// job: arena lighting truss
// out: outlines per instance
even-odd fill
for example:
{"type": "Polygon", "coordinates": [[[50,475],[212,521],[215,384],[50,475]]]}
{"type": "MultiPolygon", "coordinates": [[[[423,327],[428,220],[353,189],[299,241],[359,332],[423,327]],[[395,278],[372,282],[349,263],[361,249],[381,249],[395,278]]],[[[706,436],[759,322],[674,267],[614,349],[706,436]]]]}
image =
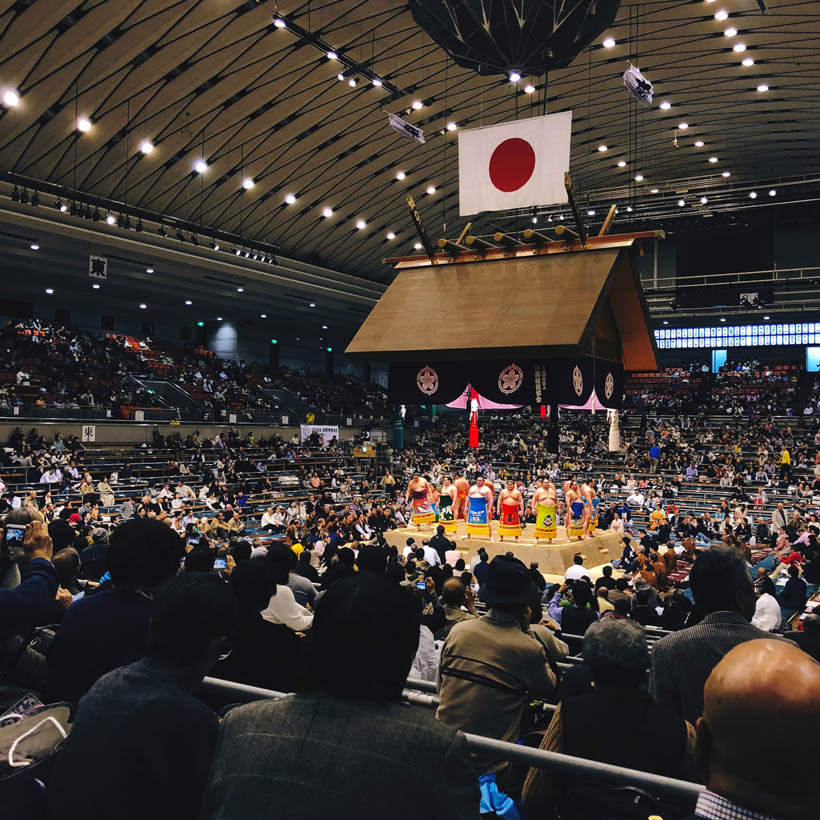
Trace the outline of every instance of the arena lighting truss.
{"type": "Polygon", "coordinates": [[[5,179],[12,184],[10,201],[35,206],[41,205],[41,196],[55,196],[54,209],[70,218],[100,222],[101,209],[108,212],[107,225],[127,231],[134,227],[139,234],[144,231],[144,222],[156,224],[156,234],[162,238],[183,243],[190,241],[192,247],[204,247],[264,263],[275,265],[279,247],[271,244],[252,241],[235,234],[220,230],[206,229],[199,224],[133,207],[120,202],[90,195],[50,183],[31,179],[9,171],[5,179]],[[22,197],[21,190],[32,190],[31,200],[22,197]],[[199,233],[205,237],[200,244],[199,233]],[[238,246],[243,251],[233,253],[238,246]]]}
{"type": "MultiPolygon", "coordinates": [[[[777,178],[738,183],[717,174],[674,180],[636,186],[626,185],[621,187],[580,193],[579,202],[588,225],[601,224],[611,204],[616,204],[616,229],[636,229],[639,224],[661,229],[682,221],[734,214],[741,215],[789,205],[811,207],[820,205],[820,177],[777,178]],[[650,193],[656,187],[658,193],[650,193]]],[[[573,220],[567,205],[528,210],[526,219],[522,218],[520,210],[493,214],[493,225],[507,234],[537,224],[542,231],[549,231],[550,226],[573,220]]]]}
{"type": "Polygon", "coordinates": [[[409,6],[416,23],[461,66],[476,71],[479,75],[506,74],[512,82],[517,82],[524,75],[541,75],[550,69],[566,67],[599,36],[613,24],[621,0],[410,0],[409,6]]]}

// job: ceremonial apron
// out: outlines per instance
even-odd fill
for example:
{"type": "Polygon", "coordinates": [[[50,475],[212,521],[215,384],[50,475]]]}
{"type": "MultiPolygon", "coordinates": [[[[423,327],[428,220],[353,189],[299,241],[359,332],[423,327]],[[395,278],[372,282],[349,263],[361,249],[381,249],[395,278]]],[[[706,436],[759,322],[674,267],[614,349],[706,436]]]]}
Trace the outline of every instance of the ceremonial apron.
{"type": "Polygon", "coordinates": [[[583,521],[583,513],[584,505],[582,501],[573,501],[571,507],[569,529],[569,537],[578,537],[582,536],[584,532],[583,521]]]}
{"type": "Polygon", "coordinates": [[[418,525],[432,523],[435,521],[435,514],[425,492],[414,492],[412,502],[413,509],[412,516],[412,520],[413,524],[418,525]]]}
{"type": "Polygon", "coordinates": [[[457,526],[453,515],[452,498],[448,495],[442,495],[439,502],[440,506],[439,522],[444,528],[444,533],[448,535],[455,535],[457,532],[457,526]]]}
{"type": "Polygon", "coordinates": [[[591,532],[598,527],[598,512],[599,498],[592,498],[592,509],[590,522],[589,527],[589,532],[591,532]]]}
{"type": "Polygon", "coordinates": [[[537,505],[535,531],[535,539],[544,538],[551,541],[556,537],[557,531],[557,526],[554,503],[544,504],[540,503],[537,505]]]}
{"type": "Polygon", "coordinates": [[[498,524],[498,534],[501,536],[520,536],[522,531],[519,515],[519,508],[517,504],[514,505],[501,503],[501,517],[498,524]]]}
{"type": "Polygon", "coordinates": [[[488,501],[483,497],[468,497],[469,504],[466,528],[467,533],[489,537],[490,531],[488,516],[488,501]]]}

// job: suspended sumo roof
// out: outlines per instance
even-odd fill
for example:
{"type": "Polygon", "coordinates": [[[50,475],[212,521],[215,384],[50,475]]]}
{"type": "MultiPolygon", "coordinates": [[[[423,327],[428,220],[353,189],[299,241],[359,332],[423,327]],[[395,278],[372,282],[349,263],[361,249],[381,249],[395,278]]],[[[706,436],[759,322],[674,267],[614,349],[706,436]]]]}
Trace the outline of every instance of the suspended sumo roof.
{"type": "MultiPolygon", "coordinates": [[[[590,238],[585,249],[579,243],[551,242],[545,246],[519,245],[512,248],[495,248],[483,254],[470,252],[453,255],[437,254],[433,265],[427,257],[416,256],[390,259],[400,271],[369,315],[345,351],[351,359],[411,362],[433,359],[444,362],[508,359],[552,359],[586,354],[622,363],[624,370],[657,370],[656,347],[648,322],[648,310],[630,257],[638,250],[634,235],[590,238]]],[[[663,236],[648,231],[646,236],[663,236]]]]}

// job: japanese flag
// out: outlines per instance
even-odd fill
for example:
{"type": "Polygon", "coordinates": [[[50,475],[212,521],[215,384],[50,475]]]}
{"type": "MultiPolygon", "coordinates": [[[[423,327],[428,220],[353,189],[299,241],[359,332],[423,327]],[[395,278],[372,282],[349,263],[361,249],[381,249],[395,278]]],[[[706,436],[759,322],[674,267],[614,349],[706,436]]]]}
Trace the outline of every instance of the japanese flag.
{"type": "Polygon", "coordinates": [[[459,132],[459,194],[460,216],[469,215],[481,212],[547,205],[568,202],[564,182],[564,173],[569,170],[572,111],[459,132]]]}

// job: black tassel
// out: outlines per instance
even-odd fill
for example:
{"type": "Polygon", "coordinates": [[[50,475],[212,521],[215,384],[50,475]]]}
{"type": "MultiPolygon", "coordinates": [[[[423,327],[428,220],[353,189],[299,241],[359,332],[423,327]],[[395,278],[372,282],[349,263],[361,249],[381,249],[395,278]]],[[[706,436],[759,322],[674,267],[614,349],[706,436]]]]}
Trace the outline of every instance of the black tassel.
{"type": "Polygon", "coordinates": [[[557,455],[559,452],[559,429],[558,408],[557,404],[550,405],[550,418],[547,437],[547,451],[557,455]]]}

